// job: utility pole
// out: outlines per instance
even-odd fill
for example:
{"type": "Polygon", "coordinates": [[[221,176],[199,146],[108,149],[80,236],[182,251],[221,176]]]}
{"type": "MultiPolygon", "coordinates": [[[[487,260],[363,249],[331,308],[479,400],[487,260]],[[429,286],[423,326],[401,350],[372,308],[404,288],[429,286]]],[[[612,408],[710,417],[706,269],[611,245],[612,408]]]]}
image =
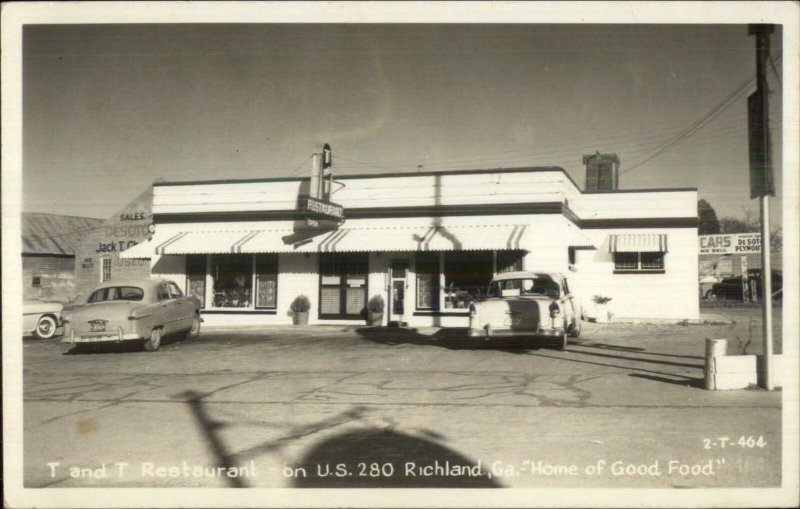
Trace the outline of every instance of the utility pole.
{"type": "Polygon", "coordinates": [[[769,130],[769,98],[766,74],[766,67],[770,54],[770,35],[774,29],[772,24],[749,25],[749,35],[756,35],[756,63],[757,91],[748,98],[748,114],[751,199],[758,197],[760,201],[761,229],[761,268],[764,353],[764,374],[763,387],[768,390],[774,389],[773,372],[772,299],[769,215],[769,195],[774,196],[774,187],[769,130]]]}

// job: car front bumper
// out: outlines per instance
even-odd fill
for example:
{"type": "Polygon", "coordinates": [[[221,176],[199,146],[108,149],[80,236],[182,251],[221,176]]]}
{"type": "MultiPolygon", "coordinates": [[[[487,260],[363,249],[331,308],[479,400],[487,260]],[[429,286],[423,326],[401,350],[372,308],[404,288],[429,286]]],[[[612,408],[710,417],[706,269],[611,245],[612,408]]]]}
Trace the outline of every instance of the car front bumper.
{"type": "Polygon", "coordinates": [[[137,334],[133,333],[125,333],[120,326],[116,331],[107,331],[103,333],[94,333],[87,335],[75,334],[74,330],[71,331],[69,335],[65,335],[60,342],[73,344],[80,343],[91,343],[114,342],[130,341],[143,340],[144,338],[137,334]]]}

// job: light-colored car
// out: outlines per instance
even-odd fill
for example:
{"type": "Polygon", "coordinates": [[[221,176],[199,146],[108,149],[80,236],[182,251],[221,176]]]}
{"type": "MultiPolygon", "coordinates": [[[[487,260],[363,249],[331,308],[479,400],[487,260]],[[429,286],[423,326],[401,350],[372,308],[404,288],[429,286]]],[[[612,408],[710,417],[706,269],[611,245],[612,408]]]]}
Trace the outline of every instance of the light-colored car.
{"type": "Polygon", "coordinates": [[[62,304],[55,302],[47,302],[40,300],[28,300],[23,302],[23,335],[28,335],[32,334],[39,339],[49,339],[55,336],[58,328],[61,327],[62,313],[63,308],[62,304]]]}
{"type": "Polygon", "coordinates": [[[517,271],[497,275],[490,283],[486,298],[473,302],[470,307],[469,336],[474,337],[481,337],[488,341],[501,337],[514,337],[544,339],[551,339],[561,350],[567,347],[567,336],[577,337],[581,330],[582,310],[579,301],[570,292],[566,278],[560,273],[517,271]]]}
{"type": "Polygon", "coordinates": [[[85,304],[72,307],[65,312],[63,342],[79,345],[107,342],[143,341],[146,351],[156,351],[160,346],[162,336],[182,332],[188,337],[199,336],[201,320],[199,299],[187,297],[173,281],[157,279],[141,279],[124,281],[110,281],[102,284],[90,293],[85,304]]]}

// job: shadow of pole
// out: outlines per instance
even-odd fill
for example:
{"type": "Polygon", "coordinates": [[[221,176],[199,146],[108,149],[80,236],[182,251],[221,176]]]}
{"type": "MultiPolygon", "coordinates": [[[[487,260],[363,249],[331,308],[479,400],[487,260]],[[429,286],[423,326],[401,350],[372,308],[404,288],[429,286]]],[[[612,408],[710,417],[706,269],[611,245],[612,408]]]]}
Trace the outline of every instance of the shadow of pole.
{"type": "MultiPolygon", "coordinates": [[[[186,391],[183,394],[194,416],[203,437],[210,446],[216,460],[218,467],[223,468],[229,472],[234,468],[232,457],[227,451],[221,439],[218,435],[217,430],[226,424],[214,421],[206,413],[202,403],[202,395],[194,391],[186,391]]],[[[240,488],[248,487],[241,478],[237,476],[224,476],[231,487],[240,488]]]]}

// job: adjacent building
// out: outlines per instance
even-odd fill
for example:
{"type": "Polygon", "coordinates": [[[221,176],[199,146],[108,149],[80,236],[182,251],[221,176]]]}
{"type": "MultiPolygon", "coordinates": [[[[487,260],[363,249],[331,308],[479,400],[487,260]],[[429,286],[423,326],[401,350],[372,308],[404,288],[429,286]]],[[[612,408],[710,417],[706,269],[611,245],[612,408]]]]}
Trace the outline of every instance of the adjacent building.
{"type": "Polygon", "coordinates": [[[37,299],[66,303],[74,294],[75,282],[76,248],[83,236],[92,234],[104,221],[100,219],[43,213],[23,213],[21,218],[23,291],[24,300],[37,299]]]}
{"type": "MultiPolygon", "coordinates": [[[[581,299],[587,316],[593,316],[593,296],[611,297],[610,308],[616,318],[697,319],[698,313],[697,191],[693,189],[592,190],[584,193],[562,168],[552,167],[336,176],[327,173],[319,177],[155,183],[153,187],[152,210],[153,232],[149,240],[110,255],[111,259],[142,260],[153,275],[171,278],[202,302],[204,319],[208,325],[291,324],[291,303],[300,295],[311,300],[310,324],[363,323],[367,301],[378,296],[385,302],[384,324],[467,326],[469,301],[480,296],[493,275],[512,270],[557,271],[566,274],[571,291],[581,299]]],[[[92,256],[99,268],[104,253],[92,256]]]]}
{"type": "Polygon", "coordinates": [[[120,258],[120,253],[148,239],[152,225],[152,210],[153,192],[152,187],[148,187],[127,204],[123,204],[117,212],[105,220],[99,220],[96,227],[86,231],[75,244],[74,295],[86,297],[100,283],[113,279],[150,277],[150,267],[149,260],[120,258]]]}

